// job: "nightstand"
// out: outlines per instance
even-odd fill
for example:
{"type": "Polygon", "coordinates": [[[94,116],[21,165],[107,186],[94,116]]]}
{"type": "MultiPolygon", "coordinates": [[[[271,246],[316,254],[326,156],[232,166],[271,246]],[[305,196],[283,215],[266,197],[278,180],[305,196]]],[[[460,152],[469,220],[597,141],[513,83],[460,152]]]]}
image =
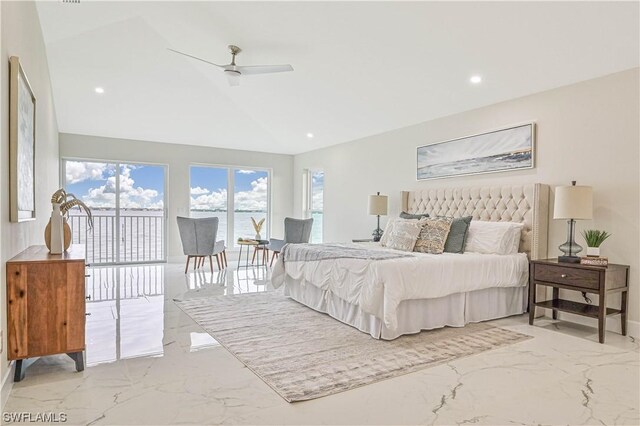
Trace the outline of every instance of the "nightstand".
{"type": "Polygon", "coordinates": [[[536,306],[553,310],[553,318],[557,320],[557,311],[566,312],[598,319],[599,342],[604,344],[606,325],[606,316],[621,314],[621,333],[626,336],[627,332],[627,321],[629,274],[629,265],[610,264],[606,267],[597,267],[578,264],[562,263],[555,259],[530,261],[529,314],[529,324],[533,325],[536,306]],[[559,299],[559,289],[578,291],[586,295],[586,293],[597,294],[599,298],[599,305],[595,305],[559,299]],[[536,285],[548,286],[553,288],[553,296],[551,300],[537,302],[536,297],[536,285]],[[607,296],[613,293],[621,293],[621,304],[620,309],[609,308],[606,306],[607,296]]]}

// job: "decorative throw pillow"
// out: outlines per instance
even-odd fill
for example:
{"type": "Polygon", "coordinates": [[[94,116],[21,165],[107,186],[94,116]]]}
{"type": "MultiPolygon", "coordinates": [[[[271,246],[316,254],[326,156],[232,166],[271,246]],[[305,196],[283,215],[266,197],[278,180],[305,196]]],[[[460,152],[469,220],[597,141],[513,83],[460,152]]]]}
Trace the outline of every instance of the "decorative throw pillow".
{"type": "Polygon", "coordinates": [[[413,251],[416,241],[426,219],[418,220],[411,220],[397,218],[389,220],[385,229],[381,242],[381,246],[404,251],[413,251]]]}
{"type": "Polygon", "coordinates": [[[445,243],[444,252],[451,253],[464,253],[465,244],[470,224],[472,220],[472,216],[466,216],[468,217],[456,218],[453,219],[450,230],[445,243]]]}
{"type": "Polygon", "coordinates": [[[514,254],[518,252],[519,245],[521,234],[523,227],[523,223],[504,222],[472,221],[469,228],[465,251],[486,254],[514,254]]]}
{"type": "Polygon", "coordinates": [[[414,248],[414,251],[418,252],[434,254],[439,254],[443,253],[448,234],[449,234],[453,218],[447,217],[438,217],[423,219],[425,221],[414,248]]]}
{"type": "Polygon", "coordinates": [[[427,218],[430,216],[426,213],[422,214],[413,214],[407,213],[403,211],[403,212],[400,213],[399,217],[403,219],[420,219],[427,218]]]}

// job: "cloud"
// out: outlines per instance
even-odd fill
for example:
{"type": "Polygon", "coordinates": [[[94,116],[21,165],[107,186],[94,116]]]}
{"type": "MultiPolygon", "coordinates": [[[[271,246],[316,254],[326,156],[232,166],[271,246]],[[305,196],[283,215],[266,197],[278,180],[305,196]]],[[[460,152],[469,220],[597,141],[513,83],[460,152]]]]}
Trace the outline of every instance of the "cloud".
{"type": "Polygon", "coordinates": [[[234,199],[235,209],[238,210],[266,211],[268,202],[268,181],[267,177],[261,177],[256,180],[251,182],[251,190],[237,192],[234,199]]]}
{"type": "Polygon", "coordinates": [[[254,174],[257,172],[254,170],[248,170],[240,169],[242,170],[237,170],[238,173],[243,174],[254,174]]]}
{"type": "Polygon", "coordinates": [[[199,187],[191,187],[190,190],[190,194],[193,195],[198,195],[207,194],[211,192],[208,189],[199,187]]]}
{"type": "MultiPolygon", "coordinates": [[[[191,209],[196,210],[227,210],[227,189],[219,189],[218,191],[191,197],[191,209]]],[[[192,190],[192,195],[194,194],[192,190]]]]}
{"type": "Polygon", "coordinates": [[[82,182],[86,180],[103,180],[105,177],[105,172],[108,168],[108,164],[104,163],[83,162],[71,161],[67,161],[65,169],[65,179],[67,184],[74,184],[82,182]]]}
{"type": "MultiPolygon", "coordinates": [[[[121,167],[120,184],[120,207],[127,209],[147,208],[150,209],[162,209],[164,206],[162,198],[158,199],[161,194],[157,190],[146,188],[136,187],[134,179],[130,176],[132,167],[124,165],[121,167]]],[[[91,207],[104,208],[115,208],[115,194],[116,176],[110,176],[106,181],[106,183],[96,188],[90,188],[86,195],[82,196],[83,201],[91,207]]]]}
{"type": "Polygon", "coordinates": [[[315,192],[312,197],[312,210],[316,211],[317,210],[323,210],[323,191],[318,191],[320,192],[315,192]]]}
{"type": "MultiPolygon", "coordinates": [[[[234,194],[234,205],[236,210],[253,211],[266,211],[268,202],[268,177],[261,177],[251,182],[251,189],[246,191],[239,191],[234,194]]],[[[227,198],[228,194],[226,189],[220,189],[211,193],[195,194],[192,187],[191,205],[191,209],[196,210],[227,210],[227,198]]]]}

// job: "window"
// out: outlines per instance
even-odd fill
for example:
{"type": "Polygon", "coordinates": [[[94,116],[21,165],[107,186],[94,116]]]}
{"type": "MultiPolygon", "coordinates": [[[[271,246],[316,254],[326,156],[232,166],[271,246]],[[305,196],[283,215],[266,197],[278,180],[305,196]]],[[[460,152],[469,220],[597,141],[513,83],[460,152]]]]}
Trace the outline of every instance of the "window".
{"type": "Polygon", "coordinates": [[[248,168],[235,168],[195,165],[190,167],[190,192],[191,196],[190,209],[191,217],[219,217],[218,240],[225,240],[228,246],[234,246],[234,242],[239,238],[254,238],[256,235],[251,218],[258,222],[264,219],[260,234],[262,239],[269,239],[269,193],[270,171],[248,168]]]}
{"type": "Polygon", "coordinates": [[[195,218],[212,217],[219,217],[217,240],[227,240],[228,181],[228,169],[224,168],[203,166],[191,166],[190,173],[190,216],[195,218]]]}
{"type": "Polygon", "coordinates": [[[321,243],[323,240],[323,222],[324,180],[324,171],[320,170],[307,170],[305,174],[306,177],[305,192],[304,198],[305,202],[304,208],[306,217],[310,217],[314,218],[310,242],[314,243],[321,243]]]}
{"type": "Polygon", "coordinates": [[[268,172],[264,171],[248,169],[236,169],[234,172],[234,242],[238,238],[253,238],[257,236],[251,218],[258,222],[264,219],[260,234],[261,239],[267,239],[269,234],[268,211],[268,189],[269,179],[268,172]]]}

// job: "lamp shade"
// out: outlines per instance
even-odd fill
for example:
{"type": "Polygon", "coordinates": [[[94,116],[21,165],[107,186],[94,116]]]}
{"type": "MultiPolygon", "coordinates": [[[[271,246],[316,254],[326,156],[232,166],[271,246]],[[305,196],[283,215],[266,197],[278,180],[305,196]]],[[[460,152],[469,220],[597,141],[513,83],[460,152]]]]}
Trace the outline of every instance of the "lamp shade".
{"type": "Polygon", "coordinates": [[[387,215],[388,203],[388,197],[384,195],[379,195],[379,192],[378,195],[370,195],[368,205],[368,211],[370,215],[387,215]]]}
{"type": "Polygon", "coordinates": [[[593,213],[593,206],[592,187],[586,186],[566,186],[556,187],[555,192],[554,215],[554,219],[592,219],[593,213]]]}

